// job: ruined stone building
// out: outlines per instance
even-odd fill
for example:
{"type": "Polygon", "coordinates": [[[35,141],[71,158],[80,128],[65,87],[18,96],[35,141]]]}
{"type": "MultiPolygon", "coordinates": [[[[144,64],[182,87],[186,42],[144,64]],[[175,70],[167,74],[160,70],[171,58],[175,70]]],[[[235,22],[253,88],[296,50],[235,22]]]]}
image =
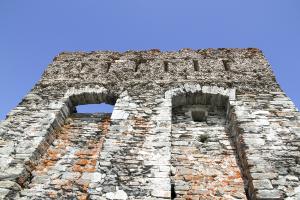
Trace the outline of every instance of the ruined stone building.
{"type": "Polygon", "coordinates": [[[201,199],[257,199],[264,200],[289,199],[300,199],[300,115],[292,102],[279,87],[268,63],[259,49],[216,49],[196,50],[184,49],[177,52],[162,52],[155,50],[137,52],[133,51],[122,53],[105,51],[88,53],[80,52],[59,54],[48,67],[40,80],[24,98],[19,105],[8,114],[7,119],[0,124],[0,199],[133,199],[137,200],[158,199],[192,200],[201,199]],[[76,113],[76,105],[104,103],[114,105],[113,113],[76,113]]]}

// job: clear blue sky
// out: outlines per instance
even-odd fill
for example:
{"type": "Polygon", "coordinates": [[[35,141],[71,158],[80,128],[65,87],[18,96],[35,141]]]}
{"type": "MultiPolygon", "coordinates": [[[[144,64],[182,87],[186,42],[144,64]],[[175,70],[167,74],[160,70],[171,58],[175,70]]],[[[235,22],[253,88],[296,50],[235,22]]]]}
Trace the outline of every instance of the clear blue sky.
{"type": "Polygon", "coordinates": [[[299,108],[300,102],[300,0],[250,0],[246,1],[236,0],[147,0],[63,0],[50,0],[46,1],[36,0],[19,1],[15,0],[0,0],[0,119],[4,119],[5,115],[21,101],[22,97],[32,88],[55,55],[62,51],[75,51],[108,50],[123,51],[131,49],[138,50],[157,48],[164,50],[176,50],[186,47],[197,49],[202,48],[233,47],[256,47],[263,50],[271,65],[282,88],[299,108]]]}

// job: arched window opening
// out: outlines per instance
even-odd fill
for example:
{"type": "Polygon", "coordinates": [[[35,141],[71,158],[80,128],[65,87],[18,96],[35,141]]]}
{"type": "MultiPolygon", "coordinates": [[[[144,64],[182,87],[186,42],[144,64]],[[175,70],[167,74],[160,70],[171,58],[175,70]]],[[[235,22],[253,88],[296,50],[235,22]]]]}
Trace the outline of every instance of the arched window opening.
{"type": "MultiPolygon", "coordinates": [[[[100,90],[85,88],[86,89],[72,91],[65,100],[65,106],[60,113],[66,113],[64,123],[52,133],[53,141],[43,150],[45,151],[41,158],[37,161],[37,165],[32,169],[28,187],[23,189],[27,192],[41,188],[45,188],[45,190],[54,191],[53,196],[55,198],[59,196],[64,199],[73,199],[76,190],[76,197],[89,197],[89,192],[88,188],[91,183],[94,183],[94,176],[99,174],[99,163],[98,159],[102,150],[104,140],[109,133],[111,121],[110,117],[114,107],[117,97],[109,93],[104,89],[100,90]],[[68,192],[56,188],[69,187],[68,192]],[[51,175],[55,173],[55,177],[51,175]],[[70,189],[74,192],[69,192],[70,189]]],[[[47,193],[42,193],[41,199],[49,197],[47,193]]]]}
{"type": "Polygon", "coordinates": [[[206,123],[210,125],[215,124],[225,124],[226,115],[227,111],[228,103],[228,97],[215,94],[208,94],[198,93],[192,94],[187,93],[173,97],[172,102],[172,115],[173,123],[189,122],[202,123],[206,123]]]}
{"type": "Polygon", "coordinates": [[[184,199],[198,199],[219,198],[219,191],[223,191],[224,195],[234,198],[246,199],[246,195],[245,190],[246,186],[243,181],[241,172],[236,158],[236,154],[231,135],[226,128],[226,116],[229,103],[229,97],[218,94],[211,94],[199,92],[197,93],[182,93],[172,98],[172,106],[171,159],[172,167],[176,173],[171,175],[172,197],[184,199]],[[224,191],[222,185],[225,181],[230,186],[228,190],[224,191]],[[208,192],[201,192],[197,193],[193,188],[201,188],[208,192]],[[229,174],[235,174],[234,178],[229,174]]]}

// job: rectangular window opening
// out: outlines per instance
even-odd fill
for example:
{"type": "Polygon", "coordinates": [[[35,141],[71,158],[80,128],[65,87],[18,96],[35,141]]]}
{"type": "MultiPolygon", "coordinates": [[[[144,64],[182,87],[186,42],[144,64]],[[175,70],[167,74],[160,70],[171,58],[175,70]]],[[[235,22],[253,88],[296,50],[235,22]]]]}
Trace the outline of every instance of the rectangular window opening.
{"type": "Polygon", "coordinates": [[[224,67],[225,71],[230,71],[230,69],[229,60],[222,60],[224,67]]]}
{"type": "Polygon", "coordinates": [[[193,60],[194,70],[195,71],[199,71],[199,64],[198,60],[193,60]]]}
{"type": "Polygon", "coordinates": [[[139,69],[139,66],[142,64],[147,62],[147,60],[143,58],[139,58],[138,60],[135,60],[135,71],[136,73],[139,69]]]}
{"type": "Polygon", "coordinates": [[[206,122],[207,118],[207,112],[203,111],[192,111],[192,118],[194,122],[206,122]]]}
{"type": "Polygon", "coordinates": [[[171,183],[171,200],[175,199],[177,197],[175,189],[175,184],[173,183],[171,183]]]}
{"type": "Polygon", "coordinates": [[[168,72],[169,70],[169,65],[168,61],[164,61],[164,72],[168,72]]]}
{"type": "Polygon", "coordinates": [[[107,71],[106,72],[108,73],[111,67],[111,64],[113,63],[109,62],[107,64],[107,71]]]}

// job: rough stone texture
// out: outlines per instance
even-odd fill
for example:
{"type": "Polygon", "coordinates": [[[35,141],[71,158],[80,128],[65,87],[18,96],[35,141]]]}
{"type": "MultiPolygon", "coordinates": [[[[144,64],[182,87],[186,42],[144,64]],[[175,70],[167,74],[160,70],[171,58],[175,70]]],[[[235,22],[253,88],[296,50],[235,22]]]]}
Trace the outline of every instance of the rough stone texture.
{"type": "Polygon", "coordinates": [[[81,199],[243,199],[271,199],[300,199],[300,115],[294,105],[277,84],[268,63],[260,51],[256,49],[216,49],[196,50],[184,49],[177,52],[162,52],[155,50],[138,52],[130,51],[124,53],[112,52],[90,52],[62,53],[56,57],[47,69],[40,80],[18,106],[9,113],[6,120],[0,123],[0,199],[16,199],[65,198],[72,197],[81,199]],[[87,115],[83,118],[73,114],[77,105],[103,102],[115,105],[109,124],[103,120],[102,115],[87,115]],[[74,156],[81,149],[84,153],[78,157],[74,156]],[[90,154],[85,154],[86,148],[91,148],[90,154]],[[71,156],[66,161],[64,156],[71,156]]]}
{"type": "Polygon", "coordinates": [[[79,199],[87,199],[89,191],[87,190],[94,184],[100,181],[102,176],[100,173],[96,172],[96,167],[100,164],[97,161],[101,150],[105,135],[107,134],[109,125],[109,115],[94,115],[72,114],[67,120],[61,131],[58,131],[56,139],[44,155],[39,163],[32,172],[32,178],[28,187],[21,192],[21,197],[31,198],[29,199],[44,199],[48,197],[55,199],[61,198],[66,199],[78,198],[79,199]]]}
{"type": "Polygon", "coordinates": [[[176,199],[246,199],[243,180],[235,156],[234,147],[232,143],[232,139],[225,129],[225,112],[224,107],[213,111],[206,106],[193,105],[195,106],[180,106],[173,109],[172,140],[172,158],[171,163],[174,168],[173,177],[173,182],[176,195],[176,199]],[[209,115],[203,122],[193,121],[191,113],[196,109],[201,109],[206,111],[210,110],[209,115]]]}

